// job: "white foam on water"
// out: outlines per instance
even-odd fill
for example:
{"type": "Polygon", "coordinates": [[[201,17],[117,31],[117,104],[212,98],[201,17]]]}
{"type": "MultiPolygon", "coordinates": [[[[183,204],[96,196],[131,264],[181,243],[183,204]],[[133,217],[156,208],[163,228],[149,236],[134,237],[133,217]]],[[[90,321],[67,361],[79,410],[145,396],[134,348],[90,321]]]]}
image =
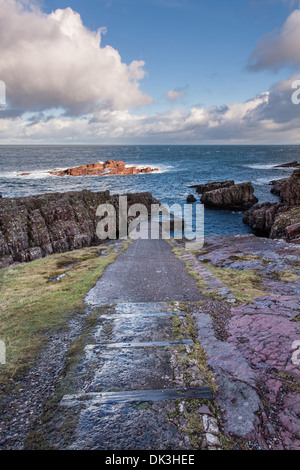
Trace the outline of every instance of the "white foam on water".
{"type": "Polygon", "coordinates": [[[169,172],[173,170],[174,170],[175,167],[171,165],[164,165],[160,164],[156,165],[152,163],[135,164],[133,163],[134,164],[129,164],[124,167],[129,168],[135,167],[138,169],[144,169],[150,167],[153,172],[153,174],[160,174],[169,172]],[[158,170],[159,171],[154,171],[154,170],[158,170]]]}
{"type": "Polygon", "coordinates": [[[270,169],[275,168],[278,164],[279,163],[265,164],[260,164],[257,163],[253,164],[246,164],[242,166],[246,168],[257,169],[270,169]]]}
{"type": "Polygon", "coordinates": [[[253,181],[253,184],[262,185],[270,184],[272,180],[273,179],[267,178],[258,178],[253,181]]]}
{"type": "Polygon", "coordinates": [[[13,178],[31,179],[44,179],[53,176],[46,172],[52,170],[40,170],[26,171],[20,170],[22,171],[18,171],[4,172],[0,173],[0,178],[15,179],[13,178]],[[22,173],[30,173],[27,175],[22,175],[22,173]]]}

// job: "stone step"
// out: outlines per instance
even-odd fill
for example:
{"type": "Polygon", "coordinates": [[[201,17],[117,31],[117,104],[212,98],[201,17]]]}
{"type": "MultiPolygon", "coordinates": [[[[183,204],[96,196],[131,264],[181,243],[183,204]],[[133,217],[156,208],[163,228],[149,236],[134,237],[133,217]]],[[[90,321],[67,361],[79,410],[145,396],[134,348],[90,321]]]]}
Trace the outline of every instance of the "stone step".
{"type": "Polygon", "coordinates": [[[124,318],[141,317],[164,317],[179,316],[183,316],[187,315],[183,312],[137,312],[135,313],[129,313],[111,314],[101,315],[101,319],[109,319],[107,320],[114,319],[124,318]]]}
{"type": "Polygon", "coordinates": [[[212,400],[213,396],[211,390],[207,387],[200,387],[196,388],[191,388],[185,389],[181,388],[175,389],[147,390],[138,390],[119,392],[89,393],[70,395],[65,395],[60,402],[61,406],[68,407],[75,406],[80,403],[87,403],[89,407],[92,405],[125,403],[136,402],[154,402],[174,400],[203,399],[212,400]]]}
{"type": "Polygon", "coordinates": [[[107,343],[88,345],[84,348],[86,352],[94,351],[96,349],[109,349],[144,348],[162,348],[179,345],[190,346],[194,345],[194,340],[180,340],[178,341],[171,341],[149,342],[145,342],[141,343],[135,342],[111,343],[107,343]]]}

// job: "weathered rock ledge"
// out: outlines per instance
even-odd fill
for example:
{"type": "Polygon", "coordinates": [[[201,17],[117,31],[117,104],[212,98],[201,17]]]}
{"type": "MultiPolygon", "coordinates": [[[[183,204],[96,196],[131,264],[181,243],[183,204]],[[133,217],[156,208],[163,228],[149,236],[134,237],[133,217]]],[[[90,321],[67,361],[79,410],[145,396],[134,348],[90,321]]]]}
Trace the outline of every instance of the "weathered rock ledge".
{"type": "Polygon", "coordinates": [[[287,182],[288,178],[284,178],[286,179],[275,180],[270,182],[270,185],[272,185],[271,193],[276,195],[279,196],[281,195],[281,191],[283,184],[287,182]]]}
{"type": "Polygon", "coordinates": [[[110,160],[104,163],[96,163],[88,164],[81,166],[64,170],[48,172],[52,175],[57,176],[92,176],[115,175],[131,175],[143,173],[146,174],[158,171],[158,169],[153,169],[150,167],[144,168],[130,167],[126,167],[125,162],[119,161],[110,160]]]}
{"type": "Polygon", "coordinates": [[[273,239],[285,239],[287,242],[300,243],[300,170],[295,170],[293,174],[290,178],[273,182],[275,190],[270,191],[280,195],[281,203],[264,203],[256,206],[247,211],[244,215],[244,222],[256,230],[257,234],[269,237],[273,239]]]}
{"type": "Polygon", "coordinates": [[[300,301],[299,258],[299,246],[288,245],[286,242],[256,237],[252,235],[241,236],[206,237],[204,251],[200,255],[199,260],[220,277],[232,291],[237,286],[235,294],[239,294],[244,290],[250,298],[238,304],[233,304],[227,317],[218,310],[215,314],[201,310],[197,316],[197,322],[199,338],[206,352],[209,365],[215,374],[219,388],[217,399],[220,407],[226,411],[225,430],[232,435],[243,437],[259,443],[259,448],[267,450],[300,450],[300,399],[299,395],[300,371],[297,360],[296,343],[300,333],[299,312],[300,301]],[[242,287],[248,272],[253,278],[253,284],[242,287]],[[223,341],[218,341],[214,336],[214,331],[218,331],[223,341]],[[235,278],[230,287],[228,272],[235,278]]]}
{"type": "Polygon", "coordinates": [[[202,194],[219,189],[227,188],[234,185],[236,183],[232,180],[227,180],[229,181],[217,182],[213,182],[205,184],[199,185],[194,185],[189,188],[196,189],[197,194],[202,194]]]}
{"type": "MultiPolygon", "coordinates": [[[[7,267],[15,263],[32,261],[56,253],[61,253],[94,245],[99,245],[100,241],[96,234],[97,220],[96,213],[97,208],[100,204],[109,203],[114,205],[118,217],[119,207],[119,199],[117,195],[111,196],[109,191],[101,192],[93,192],[85,190],[80,192],[57,193],[19,198],[0,198],[0,269],[7,267]]],[[[144,204],[150,212],[151,205],[159,202],[149,193],[128,194],[128,207],[134,204],[144,204]]]]}

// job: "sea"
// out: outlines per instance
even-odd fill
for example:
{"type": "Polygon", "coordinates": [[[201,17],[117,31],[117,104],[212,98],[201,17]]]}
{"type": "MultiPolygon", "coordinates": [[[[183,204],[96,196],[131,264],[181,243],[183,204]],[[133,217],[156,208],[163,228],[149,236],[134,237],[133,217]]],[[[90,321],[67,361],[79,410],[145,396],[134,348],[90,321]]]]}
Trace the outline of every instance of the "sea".
{"type": "MultiPolygon", "coordinates": [[[[175,203],[185,204],[188,195],[193,194],[200,198],[190,186],[214,181],[233,180],[237,183],[252,181],[259,202],[278,202],[278,198],[270,193],[270,181],[291,176],[292,168],[274,168],[278,165],[298,160],[300,155],[300,146],[214,146],[200,145],[162,146],[156,145],[130,146],[34,146],[0,146],[0,192],[4,198],[21,197],[40,194],[84,190],[99,191],[110,190],[111,194],[122,194],[148,191],[156,198],[165,204],[171,205],[175,203]],[[131,166],[159,168],[157,173],[121,176],[112,175],[108,176],[60,177],[49,175],[48,171],[80,166],[88,163],[103,162],[109,160],[120,160],[131,166]],[[32,173],[28,176],[18,176],[22,173],[32,173]]],[[[227,235],[251,233],[252,229],[243,223],[243,212],[224,211],[205,209],[205,234],[227,235]]]]}

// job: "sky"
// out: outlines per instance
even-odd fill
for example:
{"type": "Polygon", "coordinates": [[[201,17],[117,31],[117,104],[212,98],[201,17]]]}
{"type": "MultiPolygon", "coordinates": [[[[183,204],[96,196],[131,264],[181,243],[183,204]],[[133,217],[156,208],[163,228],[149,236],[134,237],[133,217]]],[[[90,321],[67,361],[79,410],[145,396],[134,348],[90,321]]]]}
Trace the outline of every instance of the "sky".
{"type": "Polygon", "coordinates": [[[292,0],[124,0],[77,0],[70,2],[62,0],[0,0],[0,81],[0,101],[4,82],[6,89],[6,106],[0,107],[0,144],[267,144],[300,144],[300,104],[291,98],[300,96],[300,1],[292,0]]]}

